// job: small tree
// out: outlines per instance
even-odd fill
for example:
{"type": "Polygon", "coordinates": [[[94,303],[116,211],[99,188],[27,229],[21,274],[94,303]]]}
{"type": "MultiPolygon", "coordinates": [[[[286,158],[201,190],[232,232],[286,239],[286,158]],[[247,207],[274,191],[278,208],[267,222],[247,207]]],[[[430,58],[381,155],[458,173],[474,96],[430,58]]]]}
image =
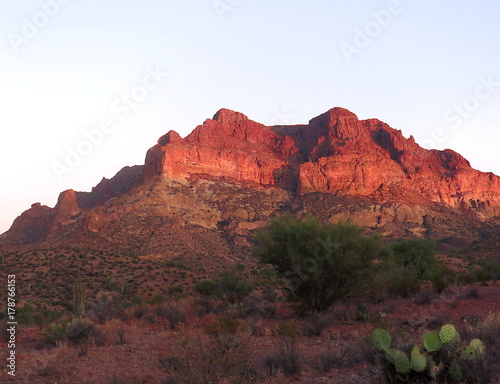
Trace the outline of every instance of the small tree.
{"type": "Polygon", "coordinates": [[[263,262],[274,265],[285,282],[285,287],[291,296],[310,309],[319,310],[325,310],[336,301],[352,294],[366,286],[371,276],[371,271],[374,266],[373,260],[378,258],[385,248],[380,238],[376,236],[364,236],[363,229],[351,223],[321,224],[317,218],[307,218],[301,221],[295,221],[289,214],[279,218],[273,219],[267,228],[257,233],[258,246],[253,254],[263,262]]]}

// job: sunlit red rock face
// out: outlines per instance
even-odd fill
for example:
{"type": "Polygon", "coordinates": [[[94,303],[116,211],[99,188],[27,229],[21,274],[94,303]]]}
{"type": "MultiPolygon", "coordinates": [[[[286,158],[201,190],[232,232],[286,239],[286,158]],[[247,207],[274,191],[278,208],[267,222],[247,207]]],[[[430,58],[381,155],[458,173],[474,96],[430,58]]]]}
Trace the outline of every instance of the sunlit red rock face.
{"type": "Polygon", "coordinates": [[[287,165],[286,159],[292,155],[297,150],[291,137],[281,137],[268,127],[250,120],[244,115],[240,113],[222,109],[211,119],[206,120],[204,124],[196,128],[190,135],[183,139],[175,132],[171,131],[160,139],[157,145],[149,150],[146,159],[145,176],[149,177],[156,174],[166,174],[173,178],[186,177],[191,173],[203,173],[218,177],[229,177],[239,181],[250,181],[265,185],[273,185],[280,176],[281,169],[287,165]]]}
{"type": "Polygon", "coordinates": [[[265,185],[276,185],[301,194],[316,192],[362,196],[376,196],[388,200],[414,198],[418,196],[433,202],[446,204],[461,211],[471,217],[484,221],[500,215],[500,178],[490,173],[482,173],[471,168],[469,162],[460,155],[450,150],[440,151],[423,149],[412,138],[406,139],[401,132],[376,119],[358,120],[356,115],[342,108],[334,108],[310,121],[308,125],[296,126],[268,127],[250,120],[243,114],[223,109],[183,139],[176,132],[170,131],[146,154],[145,177],[161,174],[174,178],[185,178],[192,174],[203,173],[219,177],[224,176],[240,181],[250,181],[265,185]]]}

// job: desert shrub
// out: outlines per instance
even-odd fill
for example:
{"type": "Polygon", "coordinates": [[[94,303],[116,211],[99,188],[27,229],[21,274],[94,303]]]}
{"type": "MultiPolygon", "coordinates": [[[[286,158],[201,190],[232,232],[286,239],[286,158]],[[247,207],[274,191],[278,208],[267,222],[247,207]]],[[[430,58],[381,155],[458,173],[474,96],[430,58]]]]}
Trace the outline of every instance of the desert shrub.
{"type": "Polygon", "coordinates": [[[368,237],[364,236],[361,228],[349,223],[329,224],[321,224],[317,218],[308,218],[298,222],[293,220],[289,214],[279,218],[273,219],[267,228],[258,232],[256,237],[258,245],[254,252],[255,256],[265,263],[274,265],[283,281],[291,299],[297,301],[309,309],[322,311],[328,308],[336,301],[358,292],[369,283],[374,266],[373,260],[377,259],[383,251],[384,247],[380,238],[374,236],[368,237]]]}
{"type": "Polygon", "coordinates": [[[37,312],[33,315],[33,321],[38,327],[43,328],[47,326],[49,324],[56,321],[62,317],[64,313],[61,311],[46,310],[42,310],[37,312]]]}
{"type": "Polygon", "coordinates": [[[257,370],[254,366],[250,365],[246,365],[238,369],[238,376],[239,380],[235,382],[250,383],[257,383],[260,377],[259,374],[257,370]]]}
{"type": "Polygon", "coordinates": [[[115,296],[110,299],[102,298],[101,302],[93,308],[93,314],[99,323],[103,324],[110,320],[114,319],[118,319],[122,321],[127,321],[128,317],[124,307],[124,304],[118,296],[115,296]]]}
{"type": "Polygon", "coordinates": [[[118,344],[120,345],[124,345],[126,341],[125,340],[125,330],[124,328],[120,328],[116,330],[116,332],[118,339],[118,344]]]}
{"type": "Polygon", "coordinates": [[[253,287],[248,282],[244,275],[241,267],[238,264],[224,271],[220,272],[218,277],[216,280],[208,279],[204,279],[197,282],[195,288],[202,295],[208,297],[213,297],[221,299],[226,303],[233,304],[240,304],[244,298],[248,296],[253,291],[253,287]]]}
{"type": "Polygon", "coordinates": [[[206,296],[196,299],[195,304],[197,314],[200,318],[207,314],[215,314],[219,313],[221,309],[217,302],[210,298],[211,297],[204,297],[206,296]]]}
{"type": "Polygon", "coordinates": [[[264,329],[262,319],[262,317],[258,315],[254,315],[256,316],[249,316],[246,320],[247,325],[248,325],[251,331],[251,335],[259,337],[264,336],[264,329]]]}
{"type": "Polygon", "coordinates": [[[157,307],[156,306],[155,311],[157,317],[162,318],[168,321],[170,328],[174,329],[178,324],[187,322],[187,317],[185,312],[177,305],[171,302],[168,303],[157,307]]]}
{"type": "Polygon", "coordinates": [[[302,363],[298,348],[299,331],[297,325],[293,322],[282,322],[277,325],[276,329],[279,339],[276,353],[266,356],[263,362],[269,376],[274,376],[278,373],[282,373],[286,377],[298,375],[302,372],[302,363]]]}
{"type": "Polygon", "coordinates": [[[407,271],[402,268],[386,262],[383,266],[381,272],[385,277],[385,284],[389,293],[397,295],[404,297],[408,297],[413,294],[420,290],[420,284],[415,278],[411,272],[407,271]]]}
{"type": "Polygon", "coordinates": [[[139,307],[135,309],[133,313],[133,317],[136,319],[140,319],[144,317],[147,313],[148,312],[147,308],[143,307],[139,307]]]}
{"type": "Polygon", "coordinates": [[[253,316],[258,315],[264,317],[271,317],[275,315],[276,309],[275,304],[267,301],[263,301],[260,297],[256,296],[251,296],[244,300],[242,311],[245,316],[253,316]]]}
{"type": "Polygon", "coordinates": [[[23,307],[17,308],[16,313],[16,319],[18,323],[25,326],[29,326],[32,325],[33,321],[33,317],[35,313],[35,311],[29,304],[25,304],[23,307]]]}
{"type": "Polygon", "coordinates": [[[463,297],[467,299],[474,298],[480,297],[479,296],[479,292],[477,287],[469,287],[464,294],[463,297]]]}
{"type": "Polygon", "coordinates": [[[180,286],[173,286],[168,289],[169,293],[170,294],[174,296],[178,295],[183,293],[184,289],[180,286]]]}
{"type": "Polygon", "coordinates": [[[65,331],[67,338],[71,341],[79,341],[85,339],[87,339],[95,333],[97,328],[92,322],[83,319],[74,319],[69,323],[67,325],[65,331]]]}
{"type": "Polygon", "coordinates": [[[279,292],[274,286],[270,285],[265,285],[262,289],[262,297],[271,303],[275,304],[276,303],[279,296],[279,292]]]}
{"type": "Polygon", "coordinates": [[[243,299],[249,295],[253,291],[253,287],[246,282],[246,280],[241,273],[242,271],[235,268],[220,273],[218,282],[220,287],[221,297],[224,301],[228,303],[235,304],[241,303],[243,299]]]}
{"type": "Polygon", "coordinates": [[[196,282],[195,288],[199,294],[206,296],[213,296],[215,297],[220,295],[220,288],[219,284],[215,281],[211,279],[204,279],[196,282]]]}
{"type": "Polygon", "coordinates": [[[428,289],[418,293],[414,296],[414,300],[417,305],[431,304],[432,300],[436,298],[436,293],[432,290],[428,289]]]}
{"type": "Polygon", "coordinates": [[[264,358],[263,363],[263,365],[266,371],[266,374],[271,377],[275,377],[280,371],[281,364],[281,360],[280,356],[276,354],[272,354],[264,358]]]}
{"type": "Polygon", "coordinates": [[[90,321],[80,318],[76,318],[69,321],[62,320],[51,324],[42,330],[42,334],[46,337],[46,343],[50,345],[56,345],[57,343],[65,340],[73,342],[80,342],[89,340],[90,338],[99,339],[101,336],[101,332],[99,328],[90,321]]]}
{"type": "Polygon", "coordinates": [[[332,321],[331,316],[325,315],[315,311],[312,311],[308,316],[302,329],[302,335],[307,336],[311,336],[318,337],[322,336],[323,332],[331,325],[332,321]]]}
{"type": "Polygon", "coordinates": [[[248,367],[248,358],[247,345],[249,333],[245,324],[237,320],[223,317],[202,326],[206,334],[184,340],[180,343],[184,353],[178,356],[169,357],[166,361],[172,368],[176,374],[176,378],[179,384],[219,383],[227,378],[240,376],[242,367],[248,367]]]}
{"type": "Polygon", "coordinates": [[[402,241],[393,242],[390,246],[393,252],[392,258],[396,264],[413,275],[416,280],[430,280],[435,278],[435,271],[440,269],[440,265],[435,250],[435,243],[433,240],[425,239],[407,239],[402,241]]]}
{"type": "Polygon", "coordinates": [[[476,273],[476,278],[478,282],[485,283],[488,281],[496,281],[500,279],[500,262],[483,262],[480,269],[476,273]]]}
{"type": "Polygon", "coordinates": [[[152,305],[156,305],[161,304],[165,302],[165,296],[161,294],[157,294],[149,300],[148,299],[148,303],[152,305]]]}
{"type": "Polygon", "coordinates": [[[347,352],[345,348],[336,347],[335,349],[330,348],[327,352],[320,354],[308,364],[316,371],[320,373],[328,373],[334,369],[338,369],[343,367],[346,362],[347,352]]]}

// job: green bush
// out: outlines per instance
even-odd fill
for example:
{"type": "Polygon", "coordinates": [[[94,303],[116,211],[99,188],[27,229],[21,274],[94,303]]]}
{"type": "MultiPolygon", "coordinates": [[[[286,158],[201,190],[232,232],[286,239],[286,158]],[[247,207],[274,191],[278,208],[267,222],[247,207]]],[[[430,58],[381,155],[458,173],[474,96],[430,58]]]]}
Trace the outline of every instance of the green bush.
{"type": "Polygon", "coordinates": [[[224,271],[220,273],[218,282],[220,287],[221,297],[224,301],[233,304],[238,304],[253,291],[253,287],[249,285],[243,277],[241,273],[235,269],[232,270],[224,271]]]}
{"type": "Polygon", "coordinates": [[[204,279],[197,282],[195,287],[198,292],[204,296],[215,297],[223,300],[224,302],[232,304],[238,304],[253,291],[253,287],[247,283],[247,281],[243,274],[243,271],[240,266],[236,265],[236,266],[224,271],[220,272],[217,280],[208,279],[204,279]]]}
{"type": "Polygon", "coordinates": [[[35,310],[28,304],[26,304],[22,307],[17,309],[16,318],[17,322],[22,325],[27,326],[31,325],[33,321],[33,315],[35,314],[35,310]]]}
{"type": "Polygon", "coordinates": [[[350,223],[322,224],[315,218],[307,218],[301,221],[295,221],[289,214],[279,218],[273,219],[267,228],[258,232],[256,238],[258,245],[254,252],[255,256],[264,263],[274,265],[283,280],[291,298],[301,303],[308,309],[325,310],[338,300],[358,292],[368,285],[372,276],[375,267],[373,261],[381,256],[385,248],[380,238],[376,236],[364,236],[363,229],[350,223]]]}
{"type": "Polygon", "coordinates": [[[215,281],[211,279],[204,279],[196,282],[196,286],[195,287],[198,293],[199,293],[204,296],[219,296],[220,294],[220,288],[219,284],[215,281]]]}
{"type": "Polygon", "coordinates": [[[408,272],[417,280],[431,280],[437,276],[435,271],[441,269],[435,250],[435,243],[433,240],[425,239],[407,239],[402,241],[393,242],[390,246],[393,252],[392,256],[395,264],[401,267],[408,272]]]}
{"type": "Polygon", "coordinates": [[[488,281],[496,281],[500,279],[500,263],[490,262],[483,262],[481,266],[480,270],[476,272],[476,278],[478,282],[485,283],[488,281]]]}
{"type": "Polygon", "coordinates": [[[77,342],[88,340],[90,337],[97,336],[100,332],[99,328],[91,322],[91,321],[79,318],[75,318],[70,321],[59,321],[51,324],[42,330],[42,333],[46,338],[48,344],[56,345],[58,342],[66,340],[68,341],[77,342]]]}

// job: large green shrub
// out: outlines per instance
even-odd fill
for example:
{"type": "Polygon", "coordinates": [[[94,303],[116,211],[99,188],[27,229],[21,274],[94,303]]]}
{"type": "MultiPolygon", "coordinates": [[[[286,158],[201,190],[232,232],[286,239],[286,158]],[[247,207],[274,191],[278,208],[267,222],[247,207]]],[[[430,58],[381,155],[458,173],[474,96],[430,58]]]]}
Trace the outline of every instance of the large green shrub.
{"type": "Polygon", "coordinates": [[[346,297],[360,290],[368,284],[375,265],[373,261],[383,253],[384,246],[380,238],[376,236],[365,237],[363,229],[350,223],[322,224],[315,218],[307,218],[301,221],[295,221],[289,214],[279,218],[273,219],[267,228],[257,233],[256,237],[258,245],[254,253],[262,262],[274,265],[281,276],[291,297],[302,303],[307,308],[317,310],[325,310],[338,300],[346,297]]]}

